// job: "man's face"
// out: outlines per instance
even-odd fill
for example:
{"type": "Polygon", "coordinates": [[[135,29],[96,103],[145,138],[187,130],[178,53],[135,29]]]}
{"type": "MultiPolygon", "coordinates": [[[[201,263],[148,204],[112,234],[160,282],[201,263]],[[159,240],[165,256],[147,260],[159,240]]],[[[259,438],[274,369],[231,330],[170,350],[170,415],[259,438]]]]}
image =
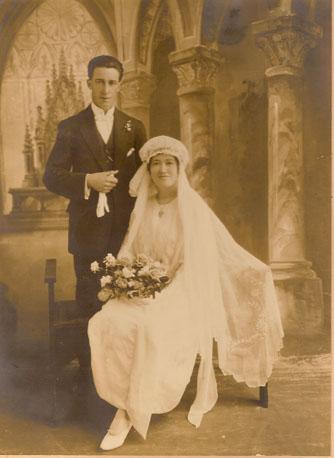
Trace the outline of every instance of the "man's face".
{"type": "Polygon", "coordinates": [[[88,80],[88,86],[91,90],[92,94],[92,100],[95,104],[106,112],[112,107],[116,104],[117,96],[120,89],[120,84],[119,79],[120,75],[118,70],[114,68],[98,67],[93,70],[92,78],[88,80]]]}

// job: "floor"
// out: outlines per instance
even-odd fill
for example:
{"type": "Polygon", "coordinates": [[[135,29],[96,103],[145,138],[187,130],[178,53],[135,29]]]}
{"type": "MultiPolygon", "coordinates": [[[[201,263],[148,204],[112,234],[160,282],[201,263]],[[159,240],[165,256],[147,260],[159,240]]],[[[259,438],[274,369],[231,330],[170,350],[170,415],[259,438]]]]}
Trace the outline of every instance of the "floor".
{"type": "Polygon", "coordinates": [[[201,426],[197,429],[187,422],[186,415],[195,393],[195,380],[190,383],[179,406],[170,413],[153,417],[146,442],[132,429],[123,447],[111,452],[99,452],[98,445],[113,413],[112,408],[97,398],[93,387],[89,384],[79,385],[80,389],[73,382],[75,367],[69,368],[59,404],[59,422],[55,425],[49,424],[50,404],[50,395],[45,371],[39,366],[32,367],[31,361],[3,362],[0,383],[1,392],[0,407],[0,454],[115,455],[266,455],[330,456],[330,418],[331,368],[330,343],[328,335],[323,334],[315,339],[287,339],[281,356],[275,367],[269,386],[269,409],[264,409],[257,404],[258,390],[237,383],[230,377],[218,376],[219,400],[215,408],[205,416],[201,426]]]}

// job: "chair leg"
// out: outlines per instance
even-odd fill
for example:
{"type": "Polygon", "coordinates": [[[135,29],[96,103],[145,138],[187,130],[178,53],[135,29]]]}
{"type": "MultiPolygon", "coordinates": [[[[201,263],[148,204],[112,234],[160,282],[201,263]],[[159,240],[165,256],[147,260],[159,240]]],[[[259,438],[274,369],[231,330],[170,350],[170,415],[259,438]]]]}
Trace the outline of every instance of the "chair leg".
{"type": "Polygon", "coordinates": [[[268,384],[267,382],[265,386],[260,386],[259,389],[259,402],[260,406],[264,408],[268,408],[268,384]]]}
{"type": "Polygon", "coordinates": [[[58,381],[56,372],[54,367],[50,367],[52,368],[49,368],[48,378],[49,394],[49,406],[48,419],[48,423],[52,426],[56,425],[57,421],[57,417],[58,389],[58,381]]]}

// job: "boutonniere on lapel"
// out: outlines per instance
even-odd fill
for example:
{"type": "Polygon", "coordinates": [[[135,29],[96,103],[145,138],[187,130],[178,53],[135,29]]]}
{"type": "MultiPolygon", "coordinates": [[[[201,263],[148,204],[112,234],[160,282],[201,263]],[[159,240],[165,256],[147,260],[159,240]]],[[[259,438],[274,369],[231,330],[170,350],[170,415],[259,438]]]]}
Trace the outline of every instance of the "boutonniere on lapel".
{"type": "Polygon", "coordinates": [[[133,128],[133,124],[131,120],[127,120],[125,124],[124,123],[124,128],[127,132],[131,132],[133,128]]]}

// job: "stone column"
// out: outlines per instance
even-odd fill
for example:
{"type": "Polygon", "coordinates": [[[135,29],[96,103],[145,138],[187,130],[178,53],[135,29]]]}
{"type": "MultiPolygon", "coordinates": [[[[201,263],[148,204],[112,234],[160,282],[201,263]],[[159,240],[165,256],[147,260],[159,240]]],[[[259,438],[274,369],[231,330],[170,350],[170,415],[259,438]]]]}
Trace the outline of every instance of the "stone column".
{"type": "MultiPolygon", "coordinates": [[[[268,182],[269,190],[268,201],[269,261],[276,280],[281,281],[280,285],[286,289],[290,283],[290,299],[284,296],[285,308],[289,299],[293,307],[301,307],[300,300],[308,301],[310,305],[316,306],[312,313],[305,316],[319,324],[321,300],[321,283],[311,268],[311,264],[306,258],[304,214],[303,160],[303,71],[304,59],[308,50],[316,46],[317,42],[321,37],[321,28],[315,24],[304,20],[297,16],[291,14],[272,18],[259,22],[253,23],[253,31],[256,37],[256,43],[264,52],[270,63],[265,73],[268,85],[268,156],[269,171],[268,182]],[[308,297],[303,294],[307,290],[308,297]]],[[[308,322],[304,326],[316,324],[308,322]]]]}
{"type": "Polygon", "coordinates": [[[150,119],[150,101],[151,95],[155,88],[155,77],[147,72],[139,70],[133,70],[129,71],[126,71],[123,77],[121,88],[121,106],[124,111],[135,117],[143,122],[145,126],[147,134],[149,137],[150,119]]]}
{"type": "Polygon", "coordinates": [[[194,48],[171,53],[169,59],[178,78],[179,88],[177,94],[179,98],[180,109],[181,139],[190,151],[192,158],[189,172],[192,185],[206,200],[210,204],[212,203],[211,180],[210,172],[212,155],[214,146],[214,124],[215,120],[214,113],[214,77],[218,68],[222,61],[221,54],[215,50],[209,49],[204,46],[198,46],[194,48]]]}

